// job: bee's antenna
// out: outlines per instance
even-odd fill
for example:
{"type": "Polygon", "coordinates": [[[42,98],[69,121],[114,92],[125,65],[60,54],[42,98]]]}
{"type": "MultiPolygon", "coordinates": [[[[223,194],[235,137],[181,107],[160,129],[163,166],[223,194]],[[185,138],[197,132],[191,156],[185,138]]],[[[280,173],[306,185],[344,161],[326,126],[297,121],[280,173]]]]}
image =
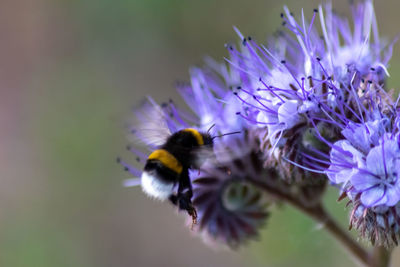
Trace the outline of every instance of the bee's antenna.
{"type": "Polygon", "coordinates": [[[207,131],[207,133],[210,133],[211,129],[216,125],[215,123],[212,125],[211,126],[207,131]]]}
{"type": "Polygon", "coordinates": [[[241,131],[238,131],[234,132],[226,133],[224,134],[212,137],[212,141],[213,140],[216,138],[217,138],[229,135],[241,133],[241,131]]]}

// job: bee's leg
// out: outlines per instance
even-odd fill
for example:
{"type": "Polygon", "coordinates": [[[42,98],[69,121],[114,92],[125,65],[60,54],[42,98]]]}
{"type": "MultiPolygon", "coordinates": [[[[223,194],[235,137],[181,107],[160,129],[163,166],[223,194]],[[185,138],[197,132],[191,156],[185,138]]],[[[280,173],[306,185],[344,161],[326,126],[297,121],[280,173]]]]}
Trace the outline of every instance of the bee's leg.
{"type": "Polygon", "coordinates": [[[170,195],[169,199],[172,204],[174,205],[178,205],[178,197],[175,195],[170,195]]]}
{"type": "Polygon", "coordinates": [[[181,175],[179,182],[178,192],[177,199],[178,205],[181,210],[186,210],[193,220],[193,224],[197,224],[197,214],[196,210],[193,206],[191,199],[193,195],[192,187],[188,173],[188,171],[184,171],[181,175]]]}
{"type": "Polygon", "coordinates": [[[188,170],[182,172],[179,182],[178,192],[178,196],[181,195],[183,195],[190,200],[192,200],[191,199],[193,195],[192,187],[189,176],[188,171],[188,170]]]}

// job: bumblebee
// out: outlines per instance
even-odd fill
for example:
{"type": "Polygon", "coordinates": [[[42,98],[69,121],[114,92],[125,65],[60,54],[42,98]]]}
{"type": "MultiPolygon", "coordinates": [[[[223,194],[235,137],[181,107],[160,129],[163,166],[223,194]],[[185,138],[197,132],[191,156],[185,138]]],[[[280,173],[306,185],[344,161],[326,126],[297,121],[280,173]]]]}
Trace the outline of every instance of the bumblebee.
{"type": "Polygon", "coordinates": [[[137,116],[140,120],[137,128],[132,131],[134,139],[133,142],[142,143],[154,149],[147,159],[141,176],[140,183],[142,188],[145,193],[152,197],[163,201],[168,199],[172,204],[185,211],[191,216],[194,224],[196,224],[197,213],[191,201],[193,194],[191,181],[189,175],[189,169],[199,169],[206,160],[214,157],[213,146],[213,140],[216,138],[241,132],[235,132],[214,136],[210,136],[210,131],[214,126],[213,124],[205,133],[192,128],[186,128],[172,132],[168,124],[171,119],[167,117],[166,112],[151,99],[149,103],[137,110],[137,116]]]}
{"type": "Polygon", "coordinates": [[[204,160],[202,155],[202,151],[211,150],[213,145],[213,137],[208,133],[203,133],[191,128],[187,128],[176,132],[169,137],[164,144],[150,154],[146,162],[141,178],[141,184],[143,191],[152,197],[162,200],[168,199],[181,210],[185,210],[192,217],[194,225],[196,222],[197,214],[195,209],[192,204],[191,199],[193,195],[189,174],[189,169],[199,169],[204,160]],[[178,188],[175,193],[176,185],[178,188]]]}

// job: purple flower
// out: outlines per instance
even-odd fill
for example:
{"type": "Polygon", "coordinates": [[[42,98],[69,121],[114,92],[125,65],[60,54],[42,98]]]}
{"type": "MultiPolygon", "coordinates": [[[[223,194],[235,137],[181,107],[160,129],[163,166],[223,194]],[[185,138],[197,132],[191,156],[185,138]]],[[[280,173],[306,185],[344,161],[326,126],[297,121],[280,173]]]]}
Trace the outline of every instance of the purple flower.
{"type": "Polygon", "coordinates": [[[365,128],[359,127],[354,129],[354,135],[360,137],[355,143],[348,140],[342,140],[335,143],[332,148],[331,155],[331,164],[327,171],[328,177],[333,183],[342,184],[351,196],[359,195],[361,203],[366,207],[375,207],[381,205],[385,205],[391,207],[396,205],[400,199],[400,181],[399,177],[400,161],[400,154],[399,139],[388,133],[383,134],[374,142],[374,136],[376,132],[366,132],[365,128]],[[360,133],[364,132],[365,134],[362,138],[360,133]],[[366,149],[365,144],[371,145],[366,149]]]}
{"type": "Polygon", "coordinates": [[[356,192],[361,192],[360,201],[367,207],[382,205],[391,206],[389,207],[396,205],[400,199],[400,182],[399,178],[400,162],[400,152],[398,140],[391,140],[385,136],[381,142],[381,144],[371,149],[368,154],[365,161],[365,169],[359,171],[351,177],[351,184],[353,185],[356,192]]]}
{"type": "Polygon", "coordinates": [[[344,140],[340,140],[333,144],[330,153],[330,165],[327,174],[328,178],[335,184],[346,184],[350,178],[357,170],[357,168],[365,165],[366,156],[372,147],[379,145],[380,138],[382,138],[385,131],[385,120],[381,119],[381,120],[370,121],[363,124],[350,122],[341,132],[345,138],[344,140]],[[356,168],[351,167],[356,166],[356,168]]]}
{"type": "Polygon", "coordinates": [[[244,121],[236,116],[235,113],[241,110],[241,102],[234,97],[230,88],[232,85],[237,83],[235,73],[229,73],[226,64],[220,64],[209,58],[207,60],[208,66],[202,69],[198,68],[192,68],[190,72],[191,74],[191,81],[190,85],[179,85],[178,90],[187,104],[192,110],[198,118],[200,129],[204,131],[208,130],[213,125],[215,125],[214,131],[222,133],[237,131],[242,129],[245,125],[244,121]]]}

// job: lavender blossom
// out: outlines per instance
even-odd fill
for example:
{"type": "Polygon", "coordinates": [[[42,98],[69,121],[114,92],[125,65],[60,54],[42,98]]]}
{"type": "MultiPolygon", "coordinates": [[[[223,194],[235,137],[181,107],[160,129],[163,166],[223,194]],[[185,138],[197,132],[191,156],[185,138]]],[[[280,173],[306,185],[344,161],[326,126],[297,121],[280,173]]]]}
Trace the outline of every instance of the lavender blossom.
{"type": "MultiPolygon", "coordinates": [[[[391,45],[386,46],[379,38],[372,2],[366,1],[352,7],[354,30],[351,30],[348,22],[334,13],[330,4],[315,10],[310,22],[306,21],[304,13],[301,13],[301,21],[297,22],[289,10],[285,6],[285,13],[281,14],[283,24],[289,31],[279,31],[267,46],[259,45],[251,38],[246,38],[237,30],[238,34],[243,41],[239,50],[233,45],[227,46],[232,58],[228,60],[241,74],[241,84],[236,95],[248,109],[245,117],[242,113],[237,113],[247,119],[248,123],[265,130],[259,133],[267,165],[275,164],[289,180],[294,165],[284,163],[285,158],[302,165],[301,152],[310,140],[304,140],[306,132],[311,128],[318,130],[318,123],[330,118],[332,111],[340,106],[352,87],[362,91],[372,83],[379,85],[384,82],[388,61],[391,55],[391,45]],[[316,25],[319,19],[322,33],[318,32],[316,25]],[[275,159],[269,156],[274,155],[275,159]]],[[[296,173],[300,172],[300,176],[304,176],[301,170],[296,169],[296,173]]]]}

